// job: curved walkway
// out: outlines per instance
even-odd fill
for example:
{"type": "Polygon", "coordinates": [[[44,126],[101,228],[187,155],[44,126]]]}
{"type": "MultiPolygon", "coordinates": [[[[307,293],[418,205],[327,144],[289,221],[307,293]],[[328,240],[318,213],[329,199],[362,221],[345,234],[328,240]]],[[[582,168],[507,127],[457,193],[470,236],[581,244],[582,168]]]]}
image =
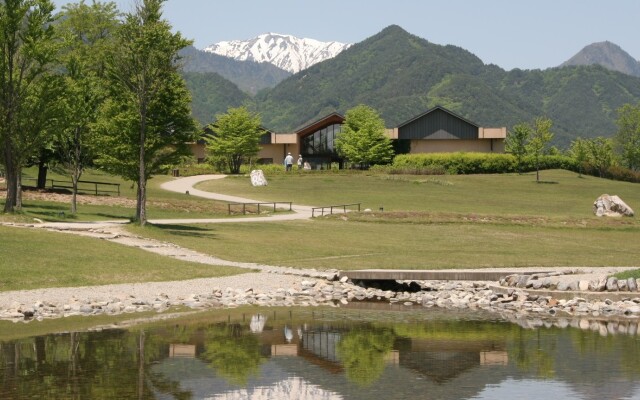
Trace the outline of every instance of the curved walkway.
{"type": "MultiPolygon", "coordinates": [[[[226,175],[200,175],[176,179],[162,184],[161,188],[172,192],[183,193],[189,192],[189,195],[215,200],[230,202],[245,203],[256,203],[264,201],[203,191],[194,188],[195,185],[204,181],[222,179],[226,175]]],[[[281,221],[306,219],[311,218],[312,212],[312,207],[296,205],[292,205],[293,214],[276,214],[265,217],[231,218],[199,219],[152,219],[148,221],[153,224],[206,223],[226,223],[249,222],[281,221]]]]}

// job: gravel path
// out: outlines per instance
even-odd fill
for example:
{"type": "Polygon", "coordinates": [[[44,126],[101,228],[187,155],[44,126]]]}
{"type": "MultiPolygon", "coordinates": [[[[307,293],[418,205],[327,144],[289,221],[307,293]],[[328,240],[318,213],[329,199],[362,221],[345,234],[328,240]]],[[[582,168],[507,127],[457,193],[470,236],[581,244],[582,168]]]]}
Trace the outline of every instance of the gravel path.
{"type": "MultiPolygon", "coordinates": [[[[320,271],[229,261],[181,247],[174,244],[141,237],[130,234],[123,227],[128,221],[107,221],[103,222],[22,224],[24,226],[86,236],[109,241],[170,257],[214,266],[218,265],[231,266],[248,269],[247,273],[230,277],[206,278],[182,281],[138,283],[66,288],[53,288],[4,292],[0,292],[0,308],[9,308],[14,303],[33,304],[38,302],[47,303],[66,303],[81,299],[92,299],[96,300],[133,297],[150,302],[160,294],[173,298],[186,298],[194,294],[211,293],[212,288],[253,289],[254,292],[273,292],[279,289],[299,289],[303,280],[326,279],[335,276],[337,271],[320,271]]],[[[306,219],[311,218],[311,208],[304,206],[293,206],[294,213],[251,218],[197,219],[187,219],[177,220],[167,219],[149,220],[154,224],[197,223],[237,223],[261,221],[261,222],[306,219]]],[[[192,187],[197,183],[208,180],[224,178],[224,175],[205,175],[178,179],[162,184],[163,189],[181,193],[189,191],[190,195],[212,199],[233,202],[259,202],[256,200],[201,191],[192,187]]]]}

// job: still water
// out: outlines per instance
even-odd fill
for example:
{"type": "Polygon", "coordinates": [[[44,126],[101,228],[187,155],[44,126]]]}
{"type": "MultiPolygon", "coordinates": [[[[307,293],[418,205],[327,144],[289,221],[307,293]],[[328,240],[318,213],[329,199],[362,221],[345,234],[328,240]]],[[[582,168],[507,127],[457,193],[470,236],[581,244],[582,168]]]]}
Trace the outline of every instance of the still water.
{"type": "Polygon", "coordinates": [[[537,321],[535,329],[521,327],[532,322],[511,323],[496,316],[421,309],[400,312],[334,309],[246,309],[205,314],[124,329],[106,329],[90,332],[71,332],[0,342],[0,399],[273,399],[277,400],[386,399],[640,399],[640,340],[633,322],[616,323],[563,320],[537,321]]]}

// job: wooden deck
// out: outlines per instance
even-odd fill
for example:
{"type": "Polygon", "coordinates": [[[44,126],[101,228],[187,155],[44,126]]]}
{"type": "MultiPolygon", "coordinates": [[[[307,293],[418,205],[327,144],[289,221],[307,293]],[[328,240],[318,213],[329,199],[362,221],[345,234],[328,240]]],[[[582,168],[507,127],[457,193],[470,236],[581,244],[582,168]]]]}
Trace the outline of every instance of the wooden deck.
{"type": "Polygon", "coordinates": [[[514,274],[533,274],[547,272],[538,270],[512,270],[506,269],[500,270],[494,269],[485,271],[480,270],[395,270],[369,269],[371,270],[363,270],[341,271],[339,276],[346,276],[352,280],[379,280],[383,281],[398,280],[444,280],[467,281],[498,281],[503,277],[514,274]]]}

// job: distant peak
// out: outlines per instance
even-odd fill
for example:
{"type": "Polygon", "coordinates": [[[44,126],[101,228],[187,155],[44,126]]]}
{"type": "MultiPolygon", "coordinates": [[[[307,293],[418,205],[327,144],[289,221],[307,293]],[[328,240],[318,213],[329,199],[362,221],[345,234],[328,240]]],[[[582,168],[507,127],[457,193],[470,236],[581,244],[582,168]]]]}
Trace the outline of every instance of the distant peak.
{"type": "Polygon", "coordinates": [[[586,46],[576,54],[560,66],[599,65],[611,70],[631,75],[640,77],[640,63],[636,60],[619,46],[609,41],[603,41],[590,44],[586,46]]]}
{"type": "Polygon", "coordinates": [[[292,35],[269,32],[248,40],[239,40],[219,42],[207,47],[204,51],[244,61],[245,60],[270,63],[282,69],[295,73],[305,69],[317,63],[334,57],[351,45],[338,42],[322,42],[314,39],[304,38],[298,38],[292,35]]]}

